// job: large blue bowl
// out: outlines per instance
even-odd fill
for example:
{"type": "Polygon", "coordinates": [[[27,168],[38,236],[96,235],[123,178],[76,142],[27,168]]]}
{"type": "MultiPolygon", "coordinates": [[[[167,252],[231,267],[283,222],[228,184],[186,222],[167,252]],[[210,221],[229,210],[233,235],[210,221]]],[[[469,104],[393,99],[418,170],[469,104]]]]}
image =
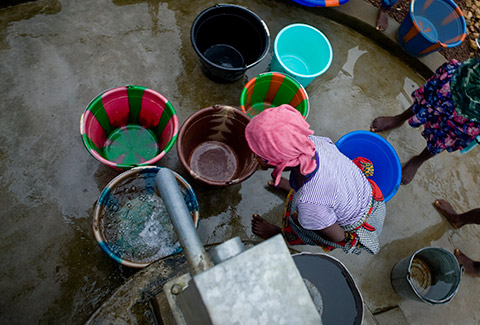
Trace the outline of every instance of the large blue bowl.
{"type": "Polygon", "coordinates": [[[346,134],[339,139],[336,143],[337,149],[352,160],[358,157],[368,158],[373,164],[374,168],[374,175],[370,178],[376,182],[384,195],[385,201],[389,201],[396,193],[400,186],[402,170],[399,158],[395,150],[389,142],[377,134],[367,131],[358,130],[346,134]]]}

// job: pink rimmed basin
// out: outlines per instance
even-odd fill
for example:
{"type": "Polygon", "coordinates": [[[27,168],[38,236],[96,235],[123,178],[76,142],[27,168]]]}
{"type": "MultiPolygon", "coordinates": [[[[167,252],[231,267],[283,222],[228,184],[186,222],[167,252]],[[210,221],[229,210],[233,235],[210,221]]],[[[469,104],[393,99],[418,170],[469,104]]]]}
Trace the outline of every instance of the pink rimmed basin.
{"type": "Polygon", "coordinates": [[[138,86],[125,86],[111,89],[100,94],[89,103],[81,117],[80,130],[83,142],[88,151],[99,161],[108,166],[118,169],[127,169],[137,166],[155,164],[171,149],[176,140],[179,128],[178,118],[172,105],[163,95],[149,88],[138,86]]]}

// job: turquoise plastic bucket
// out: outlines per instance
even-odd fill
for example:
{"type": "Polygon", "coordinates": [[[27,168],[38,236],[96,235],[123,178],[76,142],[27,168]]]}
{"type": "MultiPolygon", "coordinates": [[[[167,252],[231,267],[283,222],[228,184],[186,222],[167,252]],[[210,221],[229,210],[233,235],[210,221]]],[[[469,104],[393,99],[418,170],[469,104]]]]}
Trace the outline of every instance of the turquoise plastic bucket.
{"type": "Polygon", "coordinates": [[[368,159],[372,162],[374,169],[374,173],[371,179],[376,182],[382,192],[386,202],[390,200],[396,193],[400,186],[402,171],[400,161],[396,152],[389,142],[379,135],[368,131],[358,130],[346,134],[339,139],[336,143],[337,148],[346,156],[352,160],[358,157],[363,157],[368,159]]]}
{"type": "Polygon", "coordinates": [[[303,24],[293,24],[285,27],[279,32],[275,39],[274,46],[274,55],[270,66],[270,70],[287,74],[294,78],[305,87],[317,77],[327,71],[331,64],[333,56],[332,48],[330,43],[326,36],[319,30],[309,25],[303,24]]]}
{"type": "Polygon", "coordinates": [[[457,46],[466,38],[466,23],[461,10],[453,0],[411,0],[410,5],[409,12],[398,29],[397,36],[399,43],[405,52],[413,56],[423,56],[443,48],[449,48],[457,46]]]}

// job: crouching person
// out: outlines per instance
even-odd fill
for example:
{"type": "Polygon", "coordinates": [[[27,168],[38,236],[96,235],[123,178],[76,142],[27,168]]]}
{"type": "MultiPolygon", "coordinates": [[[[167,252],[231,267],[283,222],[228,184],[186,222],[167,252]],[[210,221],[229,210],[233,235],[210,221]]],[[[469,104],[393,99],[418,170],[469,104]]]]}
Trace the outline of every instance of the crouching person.
{"type": "Polygon", "coordinates": [[[298,111],[286,104],[264,111],[253,118],[247,126],[245,133],[247,141],[251,149],[258,157],[259,162],[263,169],[273,168],[272,179],[268,185],[288,191],[282,227],[271,224],[257,214],[252,215],[252,232],[265,240],[281,232],[289,245],[319,245],[327,252],[339,247],[347,253],[360,254],[363,249],[372,254],[377,254],[380,248],[378,238],[382,230],[386,212],[384,199],[379,187],[371,180],[366,177],[373,175],[373,167],[369,160],[359,157],[353,161],[341,153],[330,139],[314,135],[309,125],[298,111]],[[290,171],[289,179],[281,178],[282,171],[290,171]]]}

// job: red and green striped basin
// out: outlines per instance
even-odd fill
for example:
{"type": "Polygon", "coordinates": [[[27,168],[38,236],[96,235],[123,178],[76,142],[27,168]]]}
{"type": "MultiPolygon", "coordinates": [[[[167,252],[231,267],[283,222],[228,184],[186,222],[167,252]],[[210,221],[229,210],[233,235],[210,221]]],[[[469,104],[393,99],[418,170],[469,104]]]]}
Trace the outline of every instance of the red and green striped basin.
{"type": "Polygon", "coordinates": [[[240,106],[243,112],[252,117],[258,114],[265,109],[279,106],[283,104],[288,104],[295,108],[301,113],[304,118],[308,117],[309,107],[309,100],[306,92],[302,85],[292,78],[281,73],[275,72],[269,72],[258,75],[247,82],[241,94],[240,102],[240,106]]]}
{"type": "Polygon", "coordinates": [[[171,149],[176,140],[179,128],[178,118],[172,105],[165,97],[154,90],[139,86],[125,86],[111,89],[100,94],[88,105],[81,117],[80,130],[84,145],[91,154],[99,161],[108,166],[119,169],[128,169],[135,166],[155,164],[171,149]]]}

